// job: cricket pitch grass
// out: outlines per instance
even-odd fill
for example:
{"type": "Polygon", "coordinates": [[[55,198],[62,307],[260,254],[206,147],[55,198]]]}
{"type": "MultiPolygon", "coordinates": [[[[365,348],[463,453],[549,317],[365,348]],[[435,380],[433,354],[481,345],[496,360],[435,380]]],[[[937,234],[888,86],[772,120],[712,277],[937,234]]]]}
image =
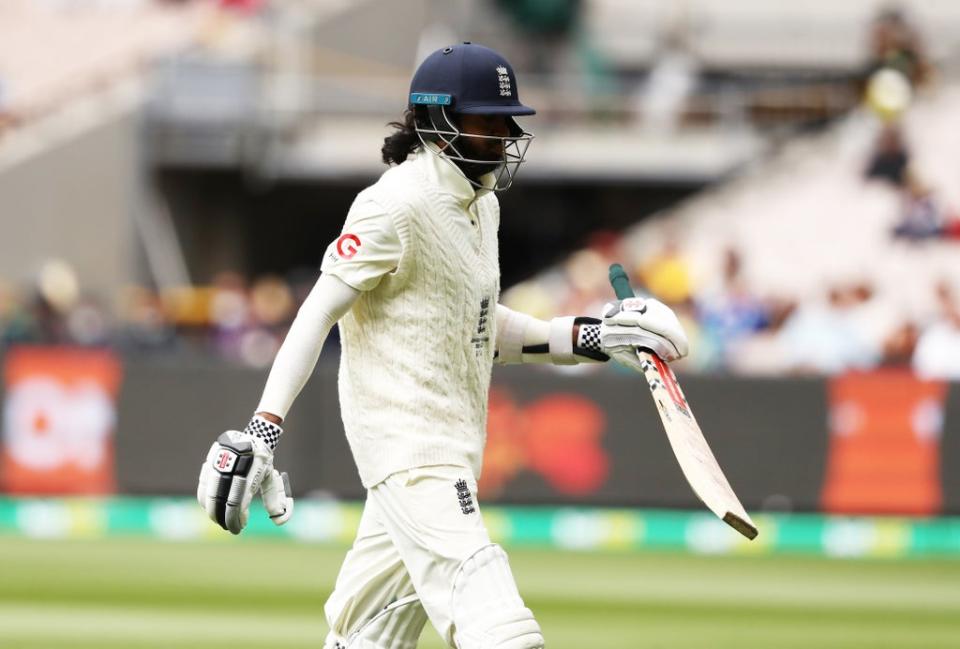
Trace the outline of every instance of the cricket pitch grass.
{"type": "MultiPolygon", "coordinates": [[[[549,649],[643,648],[890,649],[953,648],[960,646],[960,560],[837,560],[798,556],[710,557],[658,552],[588,553],[508,548],[520,590],[540,621],[549,649]]],[[[321,608],[333,584],[345,547],[270,540],[226,539],[222,542],[167,542],[136,538],[85,541],[43,541],[0,536],[0,647],[6,649],[321,648],[326,629],[321,608]]],[[[419,646],[424,649],[444,647],[429,624],[419,646]]]]}

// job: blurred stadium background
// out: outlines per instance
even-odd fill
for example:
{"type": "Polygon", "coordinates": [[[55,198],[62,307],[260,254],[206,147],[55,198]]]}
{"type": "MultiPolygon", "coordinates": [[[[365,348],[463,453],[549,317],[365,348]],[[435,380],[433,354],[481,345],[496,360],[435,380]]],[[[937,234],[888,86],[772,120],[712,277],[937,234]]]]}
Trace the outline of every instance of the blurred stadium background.
{"type": "MultiPolygon", "coordinates": [[[[336,336],[290,416],[276,463],[292,474],[299,513],[282,529],[257,516],[244,536],[233,540],[206,520],[191,498],[200,461],[215,432],[242,425],[256,402],[271,360],[356,192],[378,177],[385,124],[402,114],[409,75],[426,52],[466,39],[498,48],[517,66],[523,100],[540,111],[524,124],[537,135],[517,184],[502,199],[502,301],[537,316],[596,312],[610,296],[606,266],[623,261],[634,281],[678,309],[692,338],[692,355],[677,365],[683,385],[718,459],[762,533],[746,543],[700,507],[679,473],[643,384],[613,368],[501,368],[495,371],[481,499],[491,533],[509,549],[518,580],[552,647],[957,647],[960,634],[960,45],[960,4],[948,0],[763,2],[752,0],[6,0],[0,2],[0,276],[0,647],[319,647],[325,631],[321,608],[357,522],[362,494],[343,436],[336,402],[336,336]]],[[[429,628],[421,646],[442,646],[429,628]]]]}

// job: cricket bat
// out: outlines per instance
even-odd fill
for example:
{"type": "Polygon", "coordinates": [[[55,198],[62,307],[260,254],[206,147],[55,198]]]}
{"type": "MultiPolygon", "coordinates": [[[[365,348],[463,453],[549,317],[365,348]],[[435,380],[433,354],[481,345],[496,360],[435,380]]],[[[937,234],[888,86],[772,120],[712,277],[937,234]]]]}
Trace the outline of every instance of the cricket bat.
{"type": "MultiPolygon", "coordinates": [[[[754,539],[758,534],[758,530],[738,499],[717,462],[693,414],[672,370],[665,361],[649,351],[637,350],[638,358],[670,443],[684,475],[694,492],[713,513],[748,539],[754,539]]],[[[628,299],[636,296],[621,264],[612,264],[609,270],[609,278],[618,299],[628,299]]]]}

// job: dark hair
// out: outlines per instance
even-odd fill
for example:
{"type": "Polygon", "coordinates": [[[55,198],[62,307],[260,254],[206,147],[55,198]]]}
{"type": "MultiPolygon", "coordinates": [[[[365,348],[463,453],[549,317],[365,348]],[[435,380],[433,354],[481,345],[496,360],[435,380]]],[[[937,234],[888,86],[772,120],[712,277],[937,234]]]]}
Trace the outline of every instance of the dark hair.
{"type": "Polygon", "coordinates": [[[409,154],[422,146],[421,140],[415,129],[416,117],[414,111],[407,109],[404,113],[403,122],[397,121],[390,122],[386,125],[396,129],[393,133],[385,138],[381,151],[383,162],[387,164],[399,164],[405,161],[409,154]]]}

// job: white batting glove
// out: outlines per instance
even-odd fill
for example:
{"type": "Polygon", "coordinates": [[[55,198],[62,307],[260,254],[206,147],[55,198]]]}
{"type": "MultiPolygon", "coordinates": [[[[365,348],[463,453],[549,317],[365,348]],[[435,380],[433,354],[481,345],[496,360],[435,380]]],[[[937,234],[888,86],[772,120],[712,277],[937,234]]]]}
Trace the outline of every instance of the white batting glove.
{"type": "Polygon", "coordinates": [[[285,523],[292,516],[293,506],[287,473],[281,474],[273,468],[273,452],[282,433],[281,427],[256,415],[244,431],[225,431],[212,445],[202,466],[197,491],[198,501],[212,520],[233,534],[239,534],[247,523],[249,506],[254,496],[260,490],[264,506],[273,521],[278,525],[285,523]]]}
{"type": "Polygon", "coordinates": [[[600,328],[600,342],[602,351],[621,364],[640,371],[636,349],[647,349],[666,361],[674,361],[688,354],[688,339],[674,312],[663,303],[653,298],[630,298],[606,304],[603,310],[603,317],[600,328]]]}

